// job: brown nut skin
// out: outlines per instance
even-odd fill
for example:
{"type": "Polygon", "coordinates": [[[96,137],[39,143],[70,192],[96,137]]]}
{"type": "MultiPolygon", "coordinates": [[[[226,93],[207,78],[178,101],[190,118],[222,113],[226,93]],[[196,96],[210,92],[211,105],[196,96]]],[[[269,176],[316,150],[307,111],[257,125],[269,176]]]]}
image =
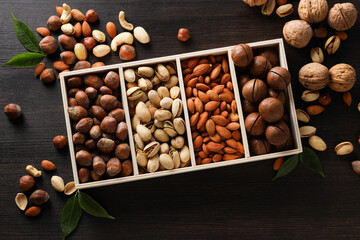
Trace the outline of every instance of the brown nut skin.
{"type": "Polygon", "coordinates": [[[329,87],[333,90],[337,92],[345,92],[350,90],[354,85],[356,81],[356,72],[354,68],[351,65],[342,63],[341,64],[337,64],[330,69],[329,72],[330,74],[330,78],[329,87]]]}
{"type": "Polygon", "coordinates": [[[258,102],[265,98],[267,95],[267,87],[265,83],[262,80],[258,79],[252,79],[245,84],[242,89],[242,94],[245,99],[251,102],[258,102]]]}
{"type": "Polygon", "coordinates": [[[257,136],[263,135],[265,131],[266,125],[265,121],[263,119],[258,112],[255,112],[248,115],[245,120],[245,127],[247,131],[250,135],[257,136]]]}
{"type": "Polygon", "coordinates": [[[53,36],[45,36],[39,43],[39,47],[40,45],[41,50],[47,54],[52,54],[56,52],[58,48],[58,44],[56,40],[53,36]]]}
{"type": "Polygon", "coordinates": [[[115,118],[107,116],[102,121],[100,125],[101,130],[105,133],[114,133],[116,130],[117,126],[117,122],[115,118]]]}
{"type": "Polygon", "coordinates": [[[314,27],[313,34],[315,38],[326,38],[328,33],[326,28],[323,26],[319,26],[315,28],[314,27]]]}
{"type": "Polygon", "coordinates": [[[97,21],[98,19],[98,15],[93,9],[89,9],[86,13],[85,16],[85,20],[88,22],[93,23],[97,21]]]}
{"type": "Polygon", "coordinates": [[[88,37],[84,38],[84,39],[83,43],[85,47],[88,51],[91,51],[97,44],[96,40],[92,37],[88,37]]]}
{"type": "Polygon", "coordinates": [[[311,27],[306,21],[300,20],[293,20],[286,23],[283,28],[283,34],[284,38],[287,42],[287,43],[296,48],[302,48],[306,46],[310,41],[313,35],[313,32],[311,27]]]}
{"type": "Polygon", "coordinates": [[[130,176],[132,174],[133,168],[131,160],[124,160],[126,161],[122,162],[122,168],[120,174],[120,176],[130,176]]]}
{"type": "Polygon", "coordinates": [[[126,143],[122,143],[118,145],[115,150],[115,156],[121,160],[127,159],[130,155],[130,148],[128,144],[126,143]]]}
{"type": "Polygon", "coordinates": [[[87,95],[84,91],[79,91],[75,94],[75,98],[78,104],[79,105],[85,108],[88,108],[90,103],[90,101],[87,95]]]}
{"type": "Polygon", "coordinates": [[[67,143],[66,137],[62,135],[59,135],[53,138],[53,144],[57,149],[61,149],[65,147],[67,143]]]}
{"type": "Polygon", "coordinates": [[[189,40],[191,36],[190,33],[190,31],[188,29],[184,28],[180,28],[178,31],[178,39],[183,42],[185,42],[189,40]]]}
{"type": "Polygon", "coordinates": [[[102,179],[102,176],[98,175],[93,171],[95,170],[90,170],[90,176],[93,181],[98,181],[102,179]]]}
{"type": "Polygon", "coordinates": [[[288,140],[290,135],[290,131],[288,126],[285,122],[285,121],[282,120],[280,121],[268,126],[265,131],[265,135],[270,144],[275,145],[280,145],[284,144],[288,140]]]}
{"type": "Polygon", "coordinates": [[[270,70],[267,75],[267,83],[270,88],[272,88],[276,90],[285,90],[291,81],[291,76],[290,72],[286,69],[282,67],[275,67],[271,69],[270,70]]]}
{"type": "Polygon", "coordinates": [[[101,107],[102,107],[107,111],[109,111],[117,107],[118,102],[117,101],[116,97],[111,95],[103,95],[100,99],[100,103],[101,107]]]}
{"type": "Polygon", "coordinates": [[[88,181],[89,181],[90,175],[89,169],[85,168],[80,168],[78,172],[78,174],[80,182],[84,183],[88,181]]]}
{"type": "Polygon", "coordinates": [[[72,139],[74,144],[84,144],[86,140],[86,135],[78,132],[77,131],[74,135],[73,133],[72,139]]]}
{"type": "Polygon", "coordinates": [[[104,174],[106,170],[106,164],[103,158],[99,156],[95,156],[93,159],[93,167],[94,171],[97,175],[101,175],[100,176],[104,174]]]}
{"type": "Polygon", "coordinates": [[[91,166],[92,164],[92,160],[93,160],[92,156],[88,151],[84,150],[81,150],[76,153],[76,158],[75,156],[77,163],[81,166],[91,166]]]}
{"type": "Polygon", "coordinates": [[[117,127],[115,134],[117,139],[119,139],[121,141],[125,140],[127,138],[128,134],[128,130],[127,126],[125,122],[120,122],[117,127]]]}
{"type": "Polygon", "coordinates": [[[118,108],[113,110],[108,114],[108,116],[113,117],[115,118],[118,123],[122,122],[123,121],[125,117],[125,113],[123,109],[118,108]]]}
{"type": "Polygon", "coordinates": [[[64,63],[70,65],[74,64],[77,60],[76,56],[75,56],[74,52],[70,51],[65,51],[60,54],[60,56],[61,58],[64,63]]]}
{"type": "Polygon", "coordinates": [[[260,78],[264,79],[272,67],[270,62],[268,61],[266,57],[262,56],[255,56],[253,60],[249,66],[249,70],[250,74],[256,78],[260,78]]]}
{"type": "Polygon", "coordinates": [[[106,86],[101,86],[103,87],[99,87],[101,88],[99,89],[101,94],[106,95],[107,94],[111,95],[112,94],[112,90],[108,87],[106,86]]]}
{"type": "Polygon", "coordinates": [[[20,117],[22,113],[21,107],[18,105],[14,103],[10,103],[4,107],[4,112],[9,119],[14,120],[20,117]]]}
{"type": "Polygon", "coordinates": [[[23,192],[24,191],[28,191],[35,185],[35,181],[34,177],[33,177],[29,175],[25,175],[20,178],[19,185],[23,192]]]}
{"type": "Polygon", "coordinates": [[[103,82],[102,80],[98,75],[94,74],[88,74],[84,76],[84,81],[85,85],[92,87],[96,89],[98,89],[105,84],[103,82]]]}
{"type": "Polygon", "coordinates": [[[271,145],[266,138],[262,137],[252,137],[249,142],[250,150],[253,155],[261,155],[269,153],[271,148],[271,145]]]}
{"type": "Polygon", "coordinates": [[[88,95],[89,99],[94,99],[97,95],[97,90],[95,88],[91,87],[87,87],[85,90],[85,93],[88,95]]]}
{"type": "Polygon", "coordinates": [[[84,144],[87,150],[95,150],[97,147],[97,143],[94,139],[90,139],[86,141],[85,144],[84,144]]]}
{"type": "Polygon", "coordinates": [[[240,45],[236,45],[232,50],[231,55],[233,61],[236,66],[241,67],[247,67],[253,60],[253,53],[252,49],[249,45],[245,44],[238,44],[240,45]]]}
{"type": "Polygon", "coordinates": [[[39,189],[37,190],[36,190],[30,195],[29,200],[32,203],[36,205],[41,205],[47,202],[49,198],[50,198],[48,193],[46,191],[39,189]]]}
{"type": "Polygon", "coordinates": [[[330,26],[334,29],[338,31],[344,31],[348,30],[355,25],[357,17],[357,11],[355,7],[352,3],[336,3],[330,10],[328,16],[328,22],[330,26]]]}
{"type": "Polygon", "coordinates": [[[298,11],[299,17],[303,20],[307,21],[309,23],[317,23],[322,21],[326,18],[328,11],[328,4],[326,0],[301,0],[299,3],[298,7],[298,11]]]}
{"type": "Polygon", "coordinates": [[[53,69],[49,68],[45,69],[44,69],[40,76],[40,80],[45,83],[50,83],[54,81],[55,79],[55,73],[53,69]]]}
{"type": "Polygon", "coordinates": [[[242,102],[242,104],[243,110],[245,114],[249,114],[253,112],[257,112],[258,110],[258,105],[257,103],[253,103],[245,99],[242,102]]]}
{"type": "Polygon", "coordinates": [[[93,119],[88,117],[87,118],[83,118],[79,120],[79,121],[76,125],[76,130],[82,133],[86,133],[89,132],[89,131],[93,125],[93,119]]]}
{"type": "Polygon", "coordinates": [[[109,71],[106,75],[104,81],[105,85],[111,89],[115,89],[119,87],[120,81],[119,75],[115,72],[113,71],[109,71]]]}
{"type": "Polygon", "coordinates": [[[318,101],[321,105],[326,106],[330,104],[332,99],[330,93],[328,92],[322,92],[319,97],[318,100],[318,101]]]}
{"type": "Polygon", "coordinates": [[[68,35],[63,34],[58,37],[58,40],[63,48],[66,50],[73,50],[75,45],[77,44],[77,43],[76,39],[72,36],[68,36],[68,35]]]}
{"type": "Polygon", "coordinates": [[[108,176],[113,177],[120,173],[122,168],[120,160],[117,158],[116,157],[109,159],[109,161],[107,163],[107,167],[106,171],[108,175],[108,176]]]}
{"type": "Polygon", "coordinates": [[[306,88],[310,90],[319,90],[324,88],[329,84],[330,80],[330,74],[328,68],[323,65],[322,64],[313,62],[305,65],[300,69],[299,74],[299,82],[306,88]]]}
{"type": "Polygon", "coordinates": [[[100,127],[99,125],[95,125],[90,129],[89,133],[90,137],[94,139],[98,139],[101,135],[102,137],[102,132],[100,127]]]}
{"type": "Polygon", "coordinates": [[[265,99],[259,104],[259,112],[265,121],[271,123],[279,121],[282,117],[284,113],[284,108],[282,103],[281,102],[281,101],[276,98],[272,97],[269,97],[265,99]]]}
{"type": "Polygon", "coordinates": [[[136,55],[136,52],[134,47],[130,45],[126,44],[125,44],[120,47],[119,56],[121,60],[129,61],[130,60],[134,59],[136,55]]]}
{"type": "Polygon", "coordinates": [[[37,206],[33,206],[29,208],[25,211],[25,215],[28,216],[34,217],[39,215],[41,212],[41,208],[37,206]]]}
{"type": "MultiPolygon", "coordinates": [[[[77,88],[82,86],[83,85],[83,81],[82,77],[78,76],[74,77],[72,77],[68,79],[67,78],[67,83],[69,87],[73,88],[77,88]]],[[[75,95],[76,97],[76,94],[75,95]]]]}
{"type": "Polygon", "coordinates": [[[271,97],[277,98],[284,106],[286,103],[286,96],[284,91],[278,91],[271,88],[269,88],[268,91],[268,96],[271,97]]]}
{"type": "Polygon", "coordinates": [[[92,109],[90,110],[95,117],[99,120],[101,121],[102,120],[106,117],[107,113],[106,112],[103,108],[99,106],[94,105],[90,108],[92,109]]]}
{"type": "Polygon", "coordinates": [[[90,62],[86,61],[79,61],[74,65],[73,70],[78,70],[83,69],[90,68],[91,65],[90,62]]]}
{"type": "Polygon", "coordinates": [[[97,146],[100,152],[105,153],[109,153],[113,151],[115,147],[115,142],[114,140],[103,137],[104,138],[99,139],[97,143],[97,146]]]}
{"type": "Polygon", "coordinates": [[[52,31],[58,31],[62,25],[62,23],[59,17],[54,15],[55,16],[50,16],[47,22],[47,28],[52,31]]]}
{"type": "Polygon", "coordinates": [[[69,107],[68,110],[69,116],[72,120],[77,121],[88,116],[88,111],[84,108],[80,106],[72,106],[74,107],[69,107]]]}
{"type": "Polygon", "coordinates": [[[273,48],[264,48],[259,51],[259,55],[262,56],[266,57],[273,67],[280,65],[279,64],[279,59],[277,50],[273,48]]]}

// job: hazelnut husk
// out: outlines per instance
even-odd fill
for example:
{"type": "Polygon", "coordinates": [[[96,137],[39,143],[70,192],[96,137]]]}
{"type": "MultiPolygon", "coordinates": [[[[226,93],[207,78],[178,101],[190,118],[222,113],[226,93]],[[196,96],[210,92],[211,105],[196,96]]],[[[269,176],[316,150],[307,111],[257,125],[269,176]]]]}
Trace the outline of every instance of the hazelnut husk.
{"type": "Polygon", "coordinates": [[[29,190],[35,185],[35,181],[34,177],[33,177],[29,175],[25,175],[21,177],[19,183],[20,188],[24,191],[28,191],[29,190]]]}
{"type": "Polygon", "coordinates": [[[58,37],[58,40],[62,46],[65,50],[73,50],[75,45],[77,44],[77,43],[76,39],[72,36],[68,36],[68,35],[63,34],[58,37]]]}
{"type": "Polygon", "coordinates": [[[352,3],[336,3],[330,10],[328,16],[328,22],[330,26],[334,29],[338,31],[344,31],[348,30],[355,25],[357,17],[357,11],[355,7],[352,3]]]}
{"type": "Polygon", "coordinates": [[[105,85],[111,89],[117,89],[119,87],[120,81],[119,75],[115,72],[113,71],[109,71],[106,75],[104,81],[105,85]]]}
{"type": "Polygon", "coordinates": [[[268,61],[266,57],[262,56],[255,56],[249,67],[249,70],[250,74],[256,78],[265,78],[269,71],[272,67],[270,62],[268,61]]]}
{"type": "Polygon", "coordinates": [[[112,117],[106,116],[108,117],[105,117],[102,121],[100,125],[101,130],[105,133],[114,133],[116,131],[117,123],[116,119],[112,117]]]}
{"type": "Polygon", "coordinates": [[[266,138],[262,137],[252,137],[249,142],[250,150],[253,155],[260,155],[269,153],[271,148],[271,145],[266,138]]]}
{"type": "Polygon", "coordinates": [[[77,162],[80,166],[91,166],[92,164],[92,156],[88,151],[84,150],[81,150],[77,152],[75,158],[77,162]]]}
{"type": "Polygon", "coordinates": [[[269,97],[265,99],[259,104],[259,112],[263,119],[267,122],[271,123],[279,121],[282,117],[284,113],[284,108],[282,103],[277,98],[271,97],[269,97]]]}
{"type": "Polygon", "coordinates": [[[65,147],[67,143],[66,137],[62,135],[59,135],[53,138],[53,144],[57,149],[61,149],[65,147]]]}
{"type": "Polygon", "coordinates": [[[47,22],[47,28],[52,31],[57,31],[61,28],[62,24],[62,23],[59,17],[54,15],[55,16],[50,16],[47,22]]]}
{"type": "Polygon", "coordinates": [[[282,67],[275,67],[271,69],[270,70],[267,75],[267,82],[269,87],[274,89],[277,90],[285,90],[291,81],[291,76],[290,72],[286,69],[282,67]]]}
{"type": "Polygon", "coordinates": [[[356,79],[356,72],[354,68],[351,65],[342,63],[341,64],[337,64],[334,66],[329,70],[330,76],[330,78],[329,87],[333,90],[337,92],[344,92],[348,91],[354,86],[356,79]]]}
{"type": "Polygon", "coordinates": [[[45,83],[50,83],[54,81],[55,79],[55,73],[53,69],[49,68],[45,69],[44,69],[40,76],[40,80],[45,83]]]}
{"type": "Polygon", "coordinates": [[[39,47],[40,45],[41,50],[47,54],[52,54],[56,52],[58,48],[58,44],[56,40],[53,36],[45,36],[39,43],[39,47]]]}
{"type": "Polygon", "coordinates": [[[74,70],[78,70],[83,69],[90,68],[91,65],[90,62],[83,60],[85,61],[78,61],[75,65],[73,69],[74,70]]]}
{"type": "Polygon", "coordinates": [[[245,44],[238,44],[232,49],[231,54],[232,59],[235,65],[239,67],[247,67],[253,60],[253,53],[252,49],[249,45],[245,44]]]}
{"type": "Polygon", "coordinates": [[[260,50],[258,55],[266,57],[273,67],[277,66],[279,63],[278,51],[276,49],[267,47],[269,48],[263,48],[260,50]]]}
{"type": "Polygon", "coordinates": [[[4,107],[4,112],[9,119],[14,120],[20,117],[22,113],[21,108],[20,106],[14,103],[12,103],[8,104],[8,105],[4,107]]]}
{"type": "Polygon", "coordinates": [[[282,120],[280,121],[268,126],[265,131],[265,135],[270,144],[275,145],[280,145],[284,144],[288,140],[290,135],[290,131],[288,126],[285,122],[285,121],[282,120]]]}
{"type": "Polygon", "coordinates": [[[269,88],[268,91],[268,96],[271,97],[277,98],[284,106],[286,103],[286,96],[284,91],[278,91],[271,88],[269,88]]]}
{"type": "Polygon", "coordinates": [[[120,160],[127,159],[130,155],[130,148],[128,144],[126,143],[122,143],[118,145],[115,150],[115,156],[120,159],[122,159],[120,160]]]}
{"type": "Polygon", "coordinates": [[[299,82],[306,88],[310,90],[319,90],[325,88],[328,84],[330,80],[330,74],[328,68],[323,65],[322,64],[313,62],[305,65],[300,69],[299,74],[299,82]]]}
{"type": "Polygon", "coordinates": [[[123,60],[128,61],[133,59],[134,57],[135,59],[136,53],[135,48],[133,46],[126,44],[125,44],[120,47],[119,55],[121,60],[123,60]]]}
{"type": "Polygon", "coordinates": [[[258,112],[253,112],[246,117],[245,122],[245,127],[247,131],[250,135],[257,136],[264,134],[266,126],[266,124],[265,122],[258,112]]]}
{"type": "Polygon", "coordinates": [[[283,28],[283,32],[284,38],[287,42],[287,43],[296,48],[302,48],[306,46],[310,41],[313,35],[313,32],[311,26],[306,21],[300,20],[293,20],[286,23],[283,28]]]}
{"type": "Polygon", "coordinates": [[[326,18],[328,11],[328,4],[326,0],[301,0],[299,3],[298,7],[298,11],[299,17],[303,20],[307,21],[309,23],[317,23],[322,21],[326,18]]]}
{"type": "Polygon", "coordinates": [[[180,28],[178,31],[178,39],[183,42],[185,42],[189,40],[191,36],[190,33],[190,31],[188,29],[184,28],[180,28]]]}
{"type": "Polygon", "coordinates": [[[258,79],[253,79],[249,81],[243,86],[242,91],[243,97],[247,100],[251,102],[258,102],[265,98],[267,95],[267,87],[265,83],[262,80],[258,79]]]}

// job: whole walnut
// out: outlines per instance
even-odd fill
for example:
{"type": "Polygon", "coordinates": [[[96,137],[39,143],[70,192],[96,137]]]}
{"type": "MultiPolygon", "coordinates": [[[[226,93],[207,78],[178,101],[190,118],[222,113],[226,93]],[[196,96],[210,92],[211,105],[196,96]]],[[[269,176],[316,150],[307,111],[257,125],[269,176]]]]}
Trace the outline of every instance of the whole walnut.
{"type": "Polygon", "coordinates": [[[353,27],[356,21],[357,17],[357,11],[355,7],[352,3],[336,3],[330,10],[328,16],[328,22],[330,26],[334,29],[338,31],[344,31],[348,30],[352,27],[353,27]]]}
{"type": "Polygon", "coordinates": [[[287,42],[287,43],[296,48],[302,48],[306,46],[309,42],[313,36],[313,32],[311,27],[306,21],[300,20],[293,20],[286,23],[283,28],[283,33],[284,37],[287,42]]]}
{"type": "Polygon", "coordinates": [[[326,0],[302,0],[299,2],[298,9],[298,13],[300,18],[310,23],[317,23],[322,21],[326,18],[328,11],[328,4],[326,0]]]}
{"type": "Polygon", "coordinates": [[[333,90],[337,92],[344,92],[348,91],[354,86],[356,79],[356,72],[354,68],[348,64],[341,63],[334,66],[329,70],[330,76],[330,78],[329,87],[333,90]]]}
{"type": "Polygon", "coordinates": [[[266,0],[244,0],[242,1],[251,7],[258,6],[260,6],[266,3],[268,1],[266,0]]]}
{"type": "Polygon", "coordinates": [[[300,69],[299,74],[299,82],[306,88],[310,90],[319,90],[325,88],[328,84],[330,80],[330,74],[328,68],[323,65],[322,64],[313,62],[305,65],[300,69]]]}

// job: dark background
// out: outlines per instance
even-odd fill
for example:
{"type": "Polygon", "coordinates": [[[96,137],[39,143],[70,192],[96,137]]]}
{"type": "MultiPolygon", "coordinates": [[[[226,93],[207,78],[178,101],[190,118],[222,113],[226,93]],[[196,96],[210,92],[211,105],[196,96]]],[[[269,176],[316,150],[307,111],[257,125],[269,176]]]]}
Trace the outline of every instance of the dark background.
{"type": "MultiPolygon", "coordinates": [[[[349,109],[341,99],[341,94],[332,92],[333,102],[322,115],[312,117],[311,124],[318,128],[318,134],[328,143],[328,150],[319,154],[327,178],[322,178],[299,165],[291,174],[282,179],[271,181],[275,173],[272,169],[273,160],[227,167],[87,190],[116,220],[100,219],[84,214],[77,229],[69,239],[310,239],[358,239],[360,230],[360,179],[351,168],[351,161],[358,159],[360,153],[357,138],[360,133],[358,105],[360,91],[358,81],[352,91],[353,103],[349,109]],[[334,146],[343,141],[352,141],[356,150],[350,155],[341,157],[335,155],[334,146]]],[[[42,159],[49,159],[57,165],[56,175],[62,176],[66,182],[73,180],[68,149],[57,151],[50,142],[55,135],[66,133],[59,81],[52,85],[45,85],[33,76],[34,68],[19,68],[5,67],[0,69],[0,107],[15,102],[22,107],[24,118],[20,123],[11,123],[4,114],[0,114],[0,230],[2,239],[61,239],[60,221],[62,208],[68,197],[53,190],[50,183],[51,174],[45,173],[37,182],[37,187],[48,191],[51,196],[40,217],[28,218],[15,205],[14,198],[19,189],[18,184],[19,178],[26,173],[25,166],[30,163],[39,168],[42,159]]],[[[92,26],[105,32],[106,21],[114,21],[119,31],[118,12],[123,9],[129,22],[143,26],[151,36],[151,42],[147,47],[136,42],[137,59],[150,58],[282,37],[282,27],[287,20],[299,18],[296,12],[283,20],[274,14],[268,17],[262,15],[259,8],[249,8],[241,0],[213,1],[124,1],[83,0],[66,2],[73,8],[79,9],[84,13],[91,7],[99,14],[100,21],[92,26]],[[177,41],[177,31],[181,26],[190,29],[192,36],[191,41],[185,44],[177,41]]],[[[0,65],[12,57],[25,51],[16,38],[10,15],[10,11],[32,29],[45,25],[49,16],[56,14],[55,6],[63,3],[59,1],[30,1],[26,0],[8,1],[0,0],[0,65]]],[[[338,52],[331,56],[325,55],[325,65],[329,67],[341,62],[351,64],[360,75],[360,41],[359,20],[349,32],[349,39],[343,42],[338,52]]],[[[308,107],[300,98],[303,89],[297,81],[297,73],[302,66],[311,61],[309,54],[311,46],[323,46],[325,40],[313,41],[304,49],[295,49],[285,44],[289,68],[293,77],[292,83],[297,108],[308,107]]],[[[120,63],[118,55],[113,52],[102,60],[107,64],[120,63]]],[[[45,60],[46,66],[51,67],[51,61],[45,60]]],[[[330,0],[330,8],[337,1],[330,0]]],[[[352,0],[356,5],[360,9],[359,2],[352,0]]],[[[297,1],[290,1],[297,8],[297,1]]]]}

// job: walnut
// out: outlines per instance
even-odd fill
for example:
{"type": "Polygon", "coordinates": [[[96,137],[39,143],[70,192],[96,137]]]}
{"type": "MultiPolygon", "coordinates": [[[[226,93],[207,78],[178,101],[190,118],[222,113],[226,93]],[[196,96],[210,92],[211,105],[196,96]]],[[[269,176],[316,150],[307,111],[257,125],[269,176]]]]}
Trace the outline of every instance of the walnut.
{"type": "Polygon", "coordinates": [[[313,32],[311,27],[306,21],[300,20],[293,20],[286,23],[283,28],[283,34],[286,41],[292,46],[296,48],[302,48],[306,46],[309,42],[313,36],[313,32]]]}
{"type": "Polygon", "coordinates": [[[299,82],[306,88],[310,90],[319,90],[325,88],[328,84],[330,80],[330,76],[328,68],[323,65],[322,64],[313,62],[314,63],[311,63],[307,64],[300,69],[299,74],[299,82]]]}
{"type": "Polygon", "coordinates": [[[337,92],[344,92],[348,91],[354,86],[356,79],[356,72],[354,68],[348,64],[341,63],[334,66],[329,70],[330,76],[330,80],[329,87],[333,90],[337,92]]]}
{"type": "Polygon", "coordinates": [[[266,0],[244,0],[242,1],[251,7],[258,6],[260,6],[266,3],[268,1],[266,0]]]}
{"type": "Polygon", "coordinates": [[[328,11],[328,4],[326,0],[302,0],[299,2],[298,9],[298,13],[300,18],[310,23],[317,23],[322,21],[326,18],[328,11]]]}
{"type": "Polygon", "coordinates": [[[338,31],[345,31],[351,28],[355,24],[357,17],[357,11],[355,7],[352,3],[336,3],[330,10],[328,16],[328,22],[330,26],[334,29],[338,31]]]}

